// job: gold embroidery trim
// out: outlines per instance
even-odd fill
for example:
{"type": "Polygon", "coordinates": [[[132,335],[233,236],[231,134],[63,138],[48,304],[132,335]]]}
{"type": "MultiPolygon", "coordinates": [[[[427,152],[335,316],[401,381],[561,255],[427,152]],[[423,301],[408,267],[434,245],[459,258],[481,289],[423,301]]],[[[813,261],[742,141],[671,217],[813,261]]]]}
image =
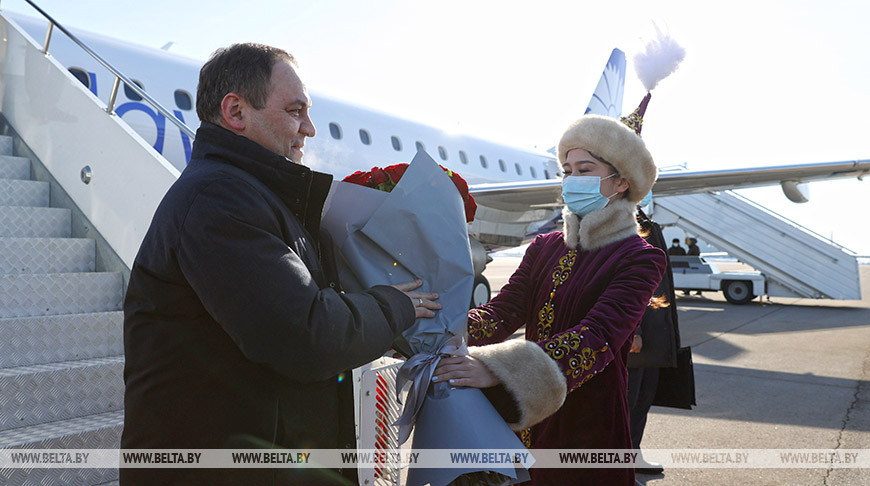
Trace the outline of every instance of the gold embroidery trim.
{"type": "MultiPolygon", "coordinates": [[[[578,331],[569,331],[545,343],[545,352],[552,358],[558,361],[567,357],[568,361],[564,367],[566,377],[576,379],[593,368],[597,360],[598,354],[608,349],[607,342],[601,349],[594,349],[589,347],[581,348],[583,336],[582,332],[587,331],[588,327],[584,326],[578,331]]],[[[581,385],[597,374],[598,369],[587,376],[579,383],[572,387],[570,391],[581,385]]]]}
{"type": "Polygon", "coordinates": [[[469,334],[472,338],[480,340],[481,339],[492,337],[498,328],[498,324],[502,323],[504,320],[486,319],[481,311],[477,309],[469,310],[469,324],[468,328],[469,334]]]}
{"type": "MultiPolygon", "coordinates": [[[[589,371],[595,364],[599,353],[604,352],[609,348],[606,345],[601,348],[596,350],[588,347],[582,349],[580,353],[571,357],[568,362],[568,366],[565,372],[565,374],[576,379],[583,373],[589,371]]],[[[592,376],[598,373],[597,369],[589,376],[592,376]]]]}
{"type": "Polygon", "coordinates": [[[576,250],[570,250],[567,254],[562,257],[557,264],[552,275],[553,287],[549,295],[548,300],[539,312],[538,335],[538,341],[542,341],[549,338],[554,320],[554,299],[557,288],[565,282],[570,274],[572,267],[576,260],[576,250]]]}
{"type": "Polygon", "coordinates": [[[531,428],[527,428],[520,432],[519,437],[521,441],[527,449],[532,447],[531,442],[531,428]]]}

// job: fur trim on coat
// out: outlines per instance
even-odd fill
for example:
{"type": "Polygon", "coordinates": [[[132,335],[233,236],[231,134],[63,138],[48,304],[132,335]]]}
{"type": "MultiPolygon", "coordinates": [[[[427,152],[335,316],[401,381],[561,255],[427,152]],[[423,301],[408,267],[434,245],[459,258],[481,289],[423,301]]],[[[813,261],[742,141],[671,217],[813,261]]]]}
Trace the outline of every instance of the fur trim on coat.
{"type": "Polygon", "coordinates": [[[515,431],[521,431],[540,422],[558,410],[564,402],[567,392],[566,380],[556,362],[547,355],[545,351],[533,342],[522,339],[514,339],[503,342],[485,346],[469,348],[469,354],[483,362],[492,373],[499,378],[502,384],[512,396],[519,411],[519,421],[507,424],[515,431]]]}
{"type": "Polygon", "coordinates": [[[624,199],[620,199],[612,202],[602,209],[594,211],[581,218],[564,206],[562,213],[563,217],[563,236],[566,246],[572,249],[578,249],[586,251],[601,248],[609,244],[637,234],[639,230],[636,218],[636,206],[634,202],[624,199]]]}
{"type": "Polygon", "coordinates": [[[620,175],[629,181],[630,187],[627,193],[627,198],[636,204],[642,200],[650,191],[657,176],[657,169],[652,157],[640,136],[621,122],[612,118],[595,115],[585,115],[570,125],[562,136],[558,144],[558,158],[560,166],[565,163],[567,152],[577,148],[584,149],[604,159],[616,168],[620,175]]]}

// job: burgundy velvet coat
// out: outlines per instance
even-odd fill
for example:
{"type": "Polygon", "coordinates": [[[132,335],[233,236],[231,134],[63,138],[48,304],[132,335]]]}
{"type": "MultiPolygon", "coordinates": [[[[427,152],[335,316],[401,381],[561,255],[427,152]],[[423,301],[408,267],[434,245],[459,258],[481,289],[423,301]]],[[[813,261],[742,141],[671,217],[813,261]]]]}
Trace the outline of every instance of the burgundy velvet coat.
{"type": "MultiPolygon", "coordinates": [[[[520,434],[527,447],[549,449],[631,449],[627,400],[627,373],[626,362],[633,334],[663,274],[666,263],[665,254],[635,234],[592,250],[570,250],[563,240],[562,231],[538,236],[529,247],[520,265],[498,295],[490,303],[469,311],[469,345],[480,346],[504,341],[521,327],[525,325],[525,339],[536,343],[555,361],[566,378],[568,395],[563,405],[555,414],[520,434]]],[[[532,484],[592,484],[597,485],[634,484],[634,470],[630,468],[614,469],[577,468],[573,469],[532,469],[532,484]]]]}

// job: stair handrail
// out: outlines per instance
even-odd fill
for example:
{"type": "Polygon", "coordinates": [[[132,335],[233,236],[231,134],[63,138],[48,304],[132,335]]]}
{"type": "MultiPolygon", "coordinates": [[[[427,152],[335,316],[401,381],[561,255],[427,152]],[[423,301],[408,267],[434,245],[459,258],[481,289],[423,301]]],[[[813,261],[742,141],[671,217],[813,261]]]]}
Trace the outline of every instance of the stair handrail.
{"type": "Polygon", "coordinates": [[[176,126],[192,140],[195,138],[195,132],[182,121],[148,94],[133,81],[104,59],[37,5],[31,0],[24,0],[49,21],[42,52],[47,55],[53,29],[56,26],[82,49],[113,74],[115,78],[109,102],[105,111],[110,115],[114,115],[114,107],[121,81],[150,104],[176,126]]]}
{"type": "Polygon", "coordinates": [[[848,254],[855,256],[857,253],[850,249],[836,242],[830,238],[820,234],[813,230],[804,226],[797,222],[764,206],[733,190],[726,191],[731,195],[734,196],[739,200],[778,218],[784,222],[805,232],[815,237],[823,242],[835,247],[848,254]]]}

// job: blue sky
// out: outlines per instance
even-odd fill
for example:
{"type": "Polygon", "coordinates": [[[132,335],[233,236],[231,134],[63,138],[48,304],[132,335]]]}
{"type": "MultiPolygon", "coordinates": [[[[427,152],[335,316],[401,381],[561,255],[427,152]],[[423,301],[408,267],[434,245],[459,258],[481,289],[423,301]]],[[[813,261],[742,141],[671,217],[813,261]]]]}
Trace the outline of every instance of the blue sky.
{"type": "MultiPolygon", "coordinates": [[[[431,124],[521,146],[551,147],[567,124],[582,113],[612,47],[622,48],[629,58],[624,111],[632,110],[644,93],[631,68],[631,57],[653,33],[652,21],[684,45],[688,55],[679,70],[656,88],[644,124],[644,138],[660,166],[687,163],[690,169],[702,170],[870,158],[870,141],[865,114],[870,113],[870,29],[870,2],[851,1],[609,2],[415,1],[181,1],[155,0],[144,2],[41,0],[39,4],[64,24],[154,47],[173,41],[172,52],[204,60],[217,47],[240,41],[259,41],[287,48],[301,61],[305,81],[318,91],[431,124]]],[[[811,184],[811,203],[799,205],[788,202],[777,187],[743,191],[744,195],[854,250],[870,256],[870,230],[862,222],[870,205],[870,183],[851,180],[811,184]]],[[[3,0],[0,7],[27,14],[34,12],[21,0],[3,0]]]]}

